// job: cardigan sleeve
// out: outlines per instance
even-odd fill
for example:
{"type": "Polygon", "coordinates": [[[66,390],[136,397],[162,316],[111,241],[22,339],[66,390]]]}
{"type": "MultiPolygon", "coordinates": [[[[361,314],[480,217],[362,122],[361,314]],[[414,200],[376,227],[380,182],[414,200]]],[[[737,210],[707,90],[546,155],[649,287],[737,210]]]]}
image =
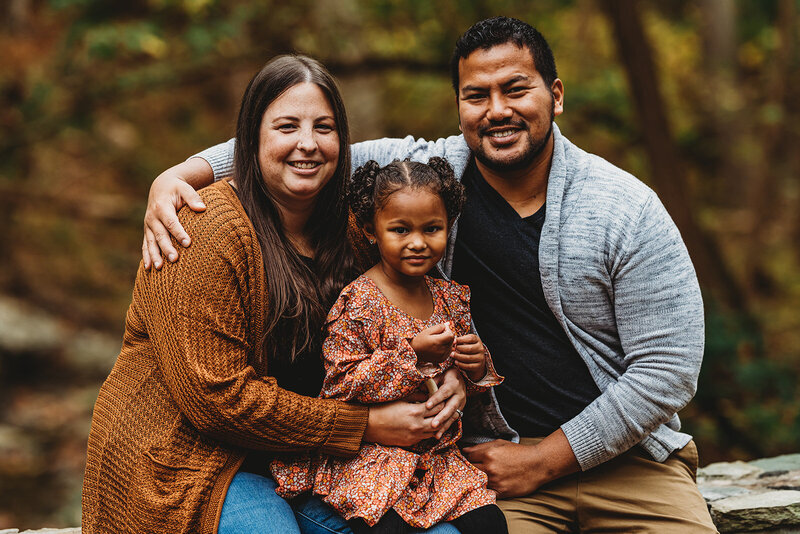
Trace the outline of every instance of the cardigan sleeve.
{"type": "Polygon", "coordinates": [[[305,397],[280,388],[274,378],[256,374],[259,331],[263,330],[265,277],[257,249],[258,244],[247,222],[229,202],[223,206],[205,194],[209,209],[201,215],[185,209],[179,215],[194,244],[184,251],[180,261],[165,266],[161,271],[140,269],[134,293],[134,304],[145,319],[160,370],[175,402],[181,411],[197,429],[227,443],[252,449],[273,450],[317,449],[334,455],[352,455],[357,452],[366,426],[368,412],[366,408],[337,401],[305,397]]]}
{"type": "MultiPolygon", "coordinates": [[[[433,156],[443,157],[452,165],[456,176],[460,177],[466,167],[470,156],[470,152],[462,135],[457,135],[430,141],[423,139],[415,139],[412,135],[404,138],[386,138],[362,142],[351,145],[352,171],[370,160],[375,160],[381,165],[385,165],[397,159],[401,160],[407,158],[425,163],[433,156]]],[[[190,157],[199,157],[207,161],[213,170],[215,181],[232,176],[235,142],[233,138],[226,142],[210,147],[190,157]]]]}
{"type": "Polygon", "coordinates": [[[704,348],[704,321],[702,297],[693,266],[677,228],[656,196],[652,193],[644,203],[631,232],[610,266],[613,289],[615,320],[623,353],[622,372],[589,406],[562,427],[583,470],[593,467],[614,457],[638,443],[685,406],[695,394],[704,348]]]}

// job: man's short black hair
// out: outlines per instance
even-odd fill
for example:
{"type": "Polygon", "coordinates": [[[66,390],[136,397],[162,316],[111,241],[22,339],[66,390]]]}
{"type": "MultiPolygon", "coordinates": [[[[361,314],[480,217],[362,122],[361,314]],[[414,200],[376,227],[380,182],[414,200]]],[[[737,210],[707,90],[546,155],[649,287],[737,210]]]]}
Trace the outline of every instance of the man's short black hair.
{"type": "Polygon", "coordinates": [[[533,58],[535,67],[549,88],[557,77],[555,62],[552,52],[545,38],[532,26],[520,20],[508,17],[499,16],[480,21],[467,30],[457,41],[455,47],[451,61],[451,71],[453,87],[457,96],[459,91],[459,64],[460,60],[467,57],[475,51],[479,49],[487,50],[495,46],[511,42],[520,47],[527,47],[533,58]]]}

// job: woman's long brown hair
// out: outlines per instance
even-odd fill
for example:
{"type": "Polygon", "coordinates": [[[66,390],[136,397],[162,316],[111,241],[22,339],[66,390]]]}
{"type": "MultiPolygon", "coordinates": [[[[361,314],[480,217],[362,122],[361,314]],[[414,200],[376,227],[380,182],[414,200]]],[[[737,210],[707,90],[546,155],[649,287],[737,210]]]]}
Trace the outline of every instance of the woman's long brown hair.
{"type": "Polygon", "coordinates": [[[345,198],[346,184],[350,174],[349,129],[343,101],[333,78],[319,62],[303,55],[282,55],[271,60],[253,78],[244,93],[237,124],[234,160],[235,167],[234,176],[240,200],[255,229],[263,257],[266,274],[269,306],[266,316],[266,334],[261,347],[262,362],[294,360],[303,351],[318,351],[321,345],[323,323],[328,310],[342,289],[354,276],[355,264],[347,236],[348,213],[345,198]],[[323,91],[332,106],[339,139],[338,163],[333,176],[320,192],[306,227],[315,255],[312,269],[307,265],[285,235],[279,211],[265,184],[258,161],[261,121],[266,108],[288,89],[298,84],[307,82],[314,83],[323,91]]]}

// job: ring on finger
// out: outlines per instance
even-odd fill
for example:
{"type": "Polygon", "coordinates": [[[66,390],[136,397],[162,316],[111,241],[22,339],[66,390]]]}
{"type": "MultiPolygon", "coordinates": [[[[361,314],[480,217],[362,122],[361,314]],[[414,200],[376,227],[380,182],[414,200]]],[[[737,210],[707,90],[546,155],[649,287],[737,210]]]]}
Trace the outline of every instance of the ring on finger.
{"type": "Polygon", "coordinates": [[[462,410],[458,409],[455,410],[455,411],[458,416],[457,420],[458,419],[459,421],[462,417],[463,418],[464,413],[462,410]]]}

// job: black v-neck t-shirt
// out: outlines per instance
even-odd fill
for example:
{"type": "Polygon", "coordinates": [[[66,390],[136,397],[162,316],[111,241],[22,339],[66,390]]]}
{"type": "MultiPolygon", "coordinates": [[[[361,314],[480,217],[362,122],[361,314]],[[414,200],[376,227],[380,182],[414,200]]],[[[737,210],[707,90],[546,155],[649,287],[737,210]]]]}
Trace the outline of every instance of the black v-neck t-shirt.
{"type": "Polygon", "coordinates": [[[471,313],[480,337],[491,353],[496,369],[506,380],[494,389],[502,411],[510,426],[526,437],[546,436],[579,413],[600,394],[586,366],[548,306],[543,293],[539,268],[539,242],[545,218],[545,205],[533,215],[523,218],[484,179],[472,160],[462,180],[468,197],[458,223],[452,278],[459,283],[468,285],[471,290],[471,313]]]}

